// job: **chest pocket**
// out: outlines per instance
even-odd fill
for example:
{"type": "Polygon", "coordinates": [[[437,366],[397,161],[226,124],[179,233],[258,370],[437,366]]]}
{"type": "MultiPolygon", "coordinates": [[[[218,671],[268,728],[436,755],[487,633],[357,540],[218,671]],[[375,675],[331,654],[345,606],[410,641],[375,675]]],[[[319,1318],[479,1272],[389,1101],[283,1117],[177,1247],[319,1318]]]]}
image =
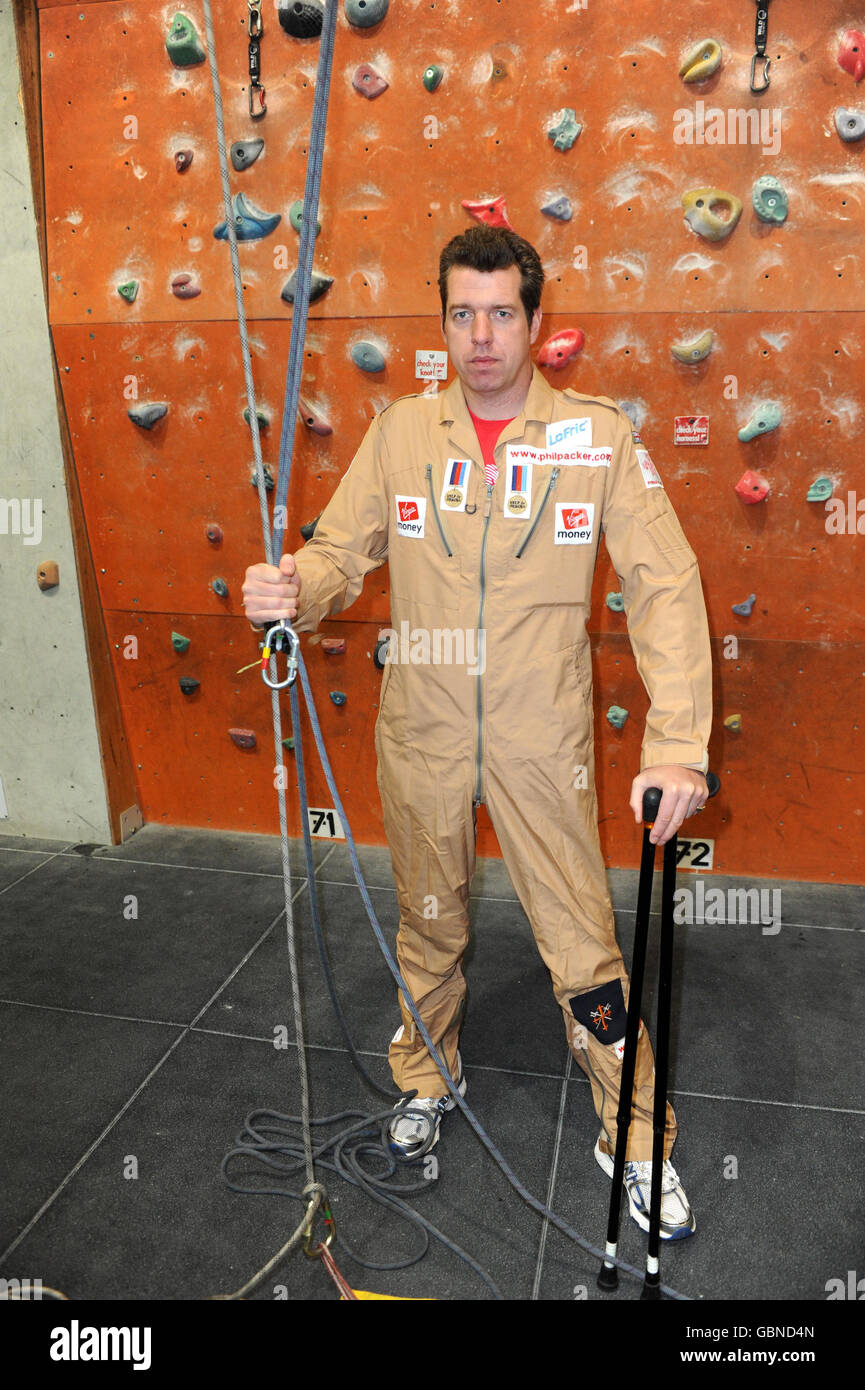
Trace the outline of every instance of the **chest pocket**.
{"type": "Polygon", "coordinates": [[[519,578],[521,593],[530,606],[586,602],[590,591],[597,552],[604,495],[604,483],[595,470],[571,467],[559,467],[551,469],[537,469],[534,483],[533,516],[512,543],[511,569],[519,578]]]}
{"type": "Polygon", "coordinates": [[[431,464],[428,477],[426,467],[403,470],[391,476],[389,532],[389,564],[391,592],[397,598],[429,609],[433,620],[436,611],[455,611],[460,605],[461,563],[447,515],[440,516],[435,488],[442,483],[436,476],[436,464],[431,464]]]}

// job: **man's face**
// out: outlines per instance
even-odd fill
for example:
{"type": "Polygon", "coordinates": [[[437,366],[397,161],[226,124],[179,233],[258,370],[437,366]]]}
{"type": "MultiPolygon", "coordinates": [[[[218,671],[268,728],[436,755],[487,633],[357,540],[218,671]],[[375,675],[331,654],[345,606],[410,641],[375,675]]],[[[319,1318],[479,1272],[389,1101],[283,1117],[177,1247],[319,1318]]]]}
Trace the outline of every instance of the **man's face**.
{"type": "Polygon", "coordinates": [[[453,367],[469,391],[481,397],[506,392],[523,378],[526,382],[531,374],[530,346],[538,336],[542,311],[536,310],[530,327],[520,297],[521,274],[517,266],[487,273],[455,265],[448,273],[447,307],[443,323],[443,335],[453,367]]]}

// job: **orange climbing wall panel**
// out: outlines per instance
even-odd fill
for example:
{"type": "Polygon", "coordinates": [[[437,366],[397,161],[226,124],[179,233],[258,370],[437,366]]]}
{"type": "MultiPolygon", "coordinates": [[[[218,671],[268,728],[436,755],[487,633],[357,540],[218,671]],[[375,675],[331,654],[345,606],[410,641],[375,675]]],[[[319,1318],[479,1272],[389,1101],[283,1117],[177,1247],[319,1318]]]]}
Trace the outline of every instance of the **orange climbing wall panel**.
{"type": "MultiPolygon", "coordinates": [[[[723,872],[859,882],[865,879],[861,718],[865,645],[857,503],[865,494],[859,447],[865,392],[865,280],[862,273],[865,144],[840,140],[834,111],[865,106],[865,91],[835,61],[840,35],[854,20],[845,6],[790,0],[769,16],[770,89],[761,97],[748,91],[755,7],[693,1],[683,19],[657,4],[541,4],[392,1],[387,19],[370,31],[352,30],[340,6],[315,264],[334,284],[310,309],[302,392],[334,426],[324,440],[298,425],[285,544],[325,505],[374,411],[416,389],[415,351],[440,348],[436,280],[439,247],[469,222],[460,200],[504,196],[512,225],[539,248],[548,275],[542,336],[577,325],[587,334],[582,354],[548,381],[623,402],[640,428],[701,564],[715,657],[715,723],[710,753],[724,790],[698,822],[723,872]],[[723,242],[706,241],[684,224],[681,195],[696,187],[721,187],[744,203],[738,226],[723,242]],[[770,172],[786,187],[790,215],[782,226],[760,222],[750,204],[753,183],[770,172]],[[686,85],[677,75],[685,51],[708,35],[722,44],[722,67],[702,84],[686,85]],[[780,428],[744,444],[736,434],[763,399],[782,405],[780,428]],[[573,107],[583,130],[570,151],[555,150],[545,131],[563,107],[573,107]],[[832,530],[825,503],[805,501],[816,476],[828,476],[844,506],[844,528],[832,530]],[[388,367],[372,377],[350,362],[350,345],[366,337],[380,345],[388,367]],[[712,353],[696,366],[676,362],[670,348],[713,329],[712,353]],[[748,467],[769,479],[769,499],[749,507],[732,490],[748,467]],[[391,84],[374,102],[352,90],[351,75],[365,61],[391,84]],[[675,444],[674,418],[708,416],[707,446],[675,444]],[[564,193],[574,206],[568,223],[543,215],[541,206],[564,193]],[[431,61],[446,71],[432,94],[420,78],[431,61]],[[750,617],[731,609],[754,593],[750,617]]],[[[163,44],[176,7],[103,2],[40,4],[49,271],[49,311],[94,561],[114,653],[118,687],[146,820],[247,830],[278,830],[269,696],[255,669],[238,674],[258,650],[239,606],[243,569],[263,553],[227,244],[212,235],[223,214],[209,67],[173,68],[163,44]],[[148,433],[128,421],[131,404],[165,401],[169,415],[148,433]],[[197,299],[178,301],[169,286],[183,272],[201,287],[197,299]],[[255,750],[236,749],[226,731],[236,725],[257,730],[255,750]],[[192,638],[187,653],[172,650],[172,629],[192,638]],[[133,304],[116,292],[129,279],[140,282],[133,304]],[[173,154],[192,149],[192,165],[179,175],[173,154]],[[194,696],[180,693],[179,676],[201,680],[194,696]],[[204,532],[215,521],[224,537],[214,546],[204,532]],[[218,575],[228,583],[227,599],[209,587],[218,575]]],[[[231,174],[232,191],[282,218],[273,234],[239,246],[265,460],[276,472],[291,311],[279,294],[296,263],[298,241],[287,212],[302,192],[319,42],[289,38],[266,0],[261,63],[269,113],[256,124],[247,115],[246,5],[213,6],[228,141],[262,135],[266,149],[252,167],[231,174]]],[[[379,679],[370,654],[389,612],[386,568],[371,575],[361,600],[322,631],[347,636],[346,656],[326,657],[314,637],[303,639],[320,715],[350,822],[360,841],[383,843],[372,742],[379,679]],[[339,709],[327,697],[332,688],[348,694],[339,709]]],[[[602,547],[592,610],[601,836],[608,864],[635,865],[639,841],[627,804],[647,701],[630,654],[624,619],[604,603],[619,586],[602,547]],[[612,703],[630,710],[622,731],[604,718],[612,703]]],[[[312,802],[330,804],[309,746],[312,802]]],[[[490,823],[481,817],[480,853],[498,853],[490,823]]],[[[205,37],[201,5],[183,9],[205,37]]]]}

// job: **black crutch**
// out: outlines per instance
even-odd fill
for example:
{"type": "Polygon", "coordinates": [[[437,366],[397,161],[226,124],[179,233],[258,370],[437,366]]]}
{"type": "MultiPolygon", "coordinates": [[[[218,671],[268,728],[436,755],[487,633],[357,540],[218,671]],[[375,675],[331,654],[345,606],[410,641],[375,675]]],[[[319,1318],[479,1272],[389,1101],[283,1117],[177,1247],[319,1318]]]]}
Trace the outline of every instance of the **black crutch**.
{"type": "MultiPolygon", "coordinates": [[[[636,1057],[651,906],[656,847],[649,838],[663,793],[658,788],[649,788],[644,792],[642,809],[644,828],[624,1052],[617,1120],[617,1135],[604,1262],[598,1277],[598,1286],[607,1291],[618,1288],[616,1259],[627,1140],[631,1117],[636,1057]]],[[[665,1136],[673,955],[673,917],[678,838],[675,834],[664,845],[655,1062],[652,1169],[646,1274],[641,1298],[660,1299],[659,1252],[664,1140],[665,1136]]],[[[721,783],[714,773],[706,774],[710,797],[715,795],[721,783]]]]}

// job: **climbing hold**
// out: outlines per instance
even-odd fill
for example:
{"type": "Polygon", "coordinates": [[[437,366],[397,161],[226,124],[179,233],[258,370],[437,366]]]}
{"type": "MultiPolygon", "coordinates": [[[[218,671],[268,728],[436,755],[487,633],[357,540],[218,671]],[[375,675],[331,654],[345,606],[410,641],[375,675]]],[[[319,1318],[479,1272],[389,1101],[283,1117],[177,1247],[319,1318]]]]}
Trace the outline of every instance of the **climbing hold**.
{"type": "Polygon", "coordinates": [[[319,513],[314,520],[300,527],[300,533],[305,541],[309,541],[314,534],[316,527],[322,513],[319,513]]]}
{"type": "Polygon", "coordinates": [[[301,397],[299,400],[298,411],[299,416],[305,425],[315,434],[324,437],[331,435],[333,431],[332,426],[320,412],[308,402],[301,397]]]}
{"type": "Polygon", "coordinates": [[[360,28],[370,28],[383,19],[388,10],[389,0],[345,0],[345,17],[352,26],[360,28]]]}
{"type": "Polygon", "coordinates": [[[720,65],[722,53],[720,44],[712,39],[706,39],[690,49],[683,60],[679,70],[679,76],[687,83],[695,83],[703,80],[715,72],[720,65]]]}
{"type": "Polygon", "coordinates": [[[191,639],[175,631],[171,632],[171,644],[175,651],[180,653],[186,651],[190,645],[191,639]]]}
{"type": "Polygon", "coordinates": [[[37,586],[44,591],[59,586],[59,563],[54,560],[43,562],[37,566],[37,586]]]}
{"type": "Polygon", "coordinates": [[[742,209],[742,203],[736,196],[715,188],[699,188],[688,191],[682,198],[685,220],[693,231],[711,241],[722,240],[730,234],[738,222],[742,209]]]}
{"type": "Polygon", "coordinates": [[[751,594],[746,600],[739,603],[731,605],[733,612],[741,616],[750,616],[756,599],[756,594],[751,594]]]}
{"type": "Polygon", "coordinates": [[[738,431],[738,437],[741,441],[746,442],[759,435],[772,431],[780,425],[782,418],[782,408],[774,401],[761,401],[745,426],[738,431]]]}
{"type": "Polygon", "coordinates": [[[845,32],[842,38],[837,60],[842,69],[851,74],[858,83],[865,74],[865,36],[862,32],[851,29],[845,32]]]}
{"type": "Polygon", "coordinates": [[[706,329],[699,338],[687,343],[681,342],[673,344],[671,350],[674,356],[681,362],[691,364],[704,360],[711,350],[714,342],[714,331],[706,329]]]}
{"type": "Polygon", "coordinates": [[[238,747],[245,748],[255,748],[257,742],[255,733],[251,730],[239,728],[233,728],[228,731],[232,740],[238,747]]]}
{"type": "Polygon", "coordinates": [[[223,538],[223,530],[217,523],[209,523],[205,529],[205,533],[207,540],[213,544],[218,544],[222,542],[223,538]]]}
{"type": "Polygon", "coordinates": [[[185,149],[176,151],[174,155],[175,166],[178,173],[183,173],[187,171],[191,164],[194,156],[192,150],[185,149]]]}
{"type": "Polygon", "coordinates": [[[227,597],[229,592],[227,583],[223,578],[217,577],[212,582],[212,588],[215,594],[223,598],[227,597]]]}
{"type": "Polygon", "coordinates": [[[264,148],[264,141],[261,137],[256,139],[242,140],[235,141],[231,146],[230,151],[231,162],[235,170],[241,171],[253,164],[264,148]]]}
{"type": "Polygon", "coordinates": [[[323,638],[321,643],[322,651],[328,655],[343,654],[346,650],[346,638],[323,638]]]}
{"type": "Polygon", "coordinates": [[[283,746],[290,750],[293,750],[295,745],[294,737],[287,737],[282,740],[283,746]]]}
{"type": "MultiPolygon", "coordinates": [[[[271,469],[267,463],[263,463],[262,468],[263,469],[264,483],[266,491],[272,491],[275,486],[275,481],[271,469]]],[[[254,466],[250,478],[250,480],[253,486],[257,488],[257,483],[256,470],[254,466]]]]}
{"type": "MultiPolygon", "coordinates": [[[[313,270],[311,274],[309,289],[309,302],[312,303],[323,296],[334,282],[333,278],[313,270]]],[[[289,304],[294,304],[297,284],[297,271],[295,270],[281,291],[281,298],[289,304]]]]}
{"type": "Polygon", "coordinates": [[[192,299],[201,294],[201,288],[194,282],[191,274],[184,272],[173,277],[171,284],[172,293],[179,299],[192,299]]]}
{"type": "Polygon", "coordinates": [[[374,650],[373,657],[374,664],[378,670],[383,670],[387,662],[387,654],[389,647],[389,638],[379,638],[376,643],[374,650]]]}
{"type": "Polygon", "coordinates": [[[624,601],[622,592],[611,592],[606,595],[606,605],[611,611],[618,612],[624,611],[624,601]]]}
{"type": "MultiPolygon", "coordinates": [[[[254,240],[270,234],[281,221],[281,214],[267,214],[248,201],[244,193],[240,192],[234,197],[233,206],[236,236],[239,241],[254,240]]],[[[223,220],[214,230],[214,238],[228,240],[227,224],[223,220]]]]}
{"type": "Polygon", "coordinates": [[[184,676],[179,678],[179,684],[182,692],[186,695],[190,695],[200,687],[200,681],[194,678],[184,676]]]}
{"type": "Polygon", "coordinates": [[[133,302],[137,295],[140,283],[136,280],[130,280],[117,286],[117,292],[128,302],[133,302]]]}
{"type": "Polygon", "coordinates": [[[176,13],[166,39],[166,49],[173,64],[179,67],[187,67],[199,64],[205,60],[205,53],[192,20],[182,13],[176,13]]]}
{"type": "MultiPolygon", "coordinates": [[[[259,429],[261,431],[269,428],[270,422],[270,418],[262,411],[256,409],[256,417],[259,429]]],[[[248,406],[243,411],[243,420],[251,427],[251,414],[248,406]]]]}
{"type": "Polygon", "coordinates": [[[423,84],[427,91],[435,91],[441,83],[444,73],[443,67],[432,63],[425,71],[422,78],[423,84]]]}
{"type": "Polygon", "coordinates": [[[494,227],[498,227],[514,230],[507,217],[506,200],[503,195],[498,198],[474,201],[470,200],[461,200],[461,206],[474,218],[479,222],[494,227]]]}
{"type": "Polygon", "coordinates": [[[541,210],[542,213],[556,220],[565,222],[571,220],[573,213],[572,205],[569,198],[565,195],[561,195],[543,206],[541,210]]]}
{"type": "Polygon", "coordinates": [[[385,358],[379,349],[372,343],[365,341],[360,341],[352,346],[350,354],[353,362],[364,371],[371,373],[378,373],[383,371],[386,365],[385,358]]]}
{"type": "Polygon", "coordinates": [[[293,37],[301,38],[318,37],[323,27],[324,7],[320,0],[278,0],[277,7],[279,22],[284,31],[293,37]]]}
{"type": "Polygon", "coordinates": [[[821,474],[812,484],[808,490],[806,500],[811,501],[825,501],[832,497],[834,490],[834,482],[828,477],[821,474]]]}
{"type": "Polygon", "coordinates": [[[752,191],[752,201],[755,212],[760,220],[766,222],[782,223],[786,219],[788,212],[788,202],[786,192],[778,179],[771,175],[764,175],[757,180],[752,191]]]}
{"type": "Polygon", "coordinates": [[[740,731],[742,727],[742,717],[740,713],[735,713],[725,718],[723,722],[725,727],[733,731],[740,731]]]}
{"type": "Polygon", "coordinates": [[[347,697],[345,693],[340,691],[330,691],[330,697],[333,703],[337,706],[341,706],[346,703],[347,697]]]}
{"type": "Polygon", "coordinates": [[[743,502],[750,504],[762,502],[769,493],[769,483],[761,476],[756,474],[751,470],[747,470],[735,486],[735,490],[743,502]]]}
{"type": "Polygon", "coordinates": [[[357,68],[352,79],[353,88],[369,100],[375,99],[388,89],[389,85],[386,79],[368,64],[364,63],[357,68]]]}
{"type": "Polygon", "coordinates": [[[628,711],[620,706],[612,705],[608,710],[606,715],[607,719],[612,726],[621,729],[624,725],[628,717],[628,711]]]}
{"type": "MultiPolygon", "coordinates": [[[[301,231],[303,208],[303,200],[296,200],[292,205],[289,211],[289,219],[292,226],[298,233],[301,231]]],[[[321,232],[321,223],[317,220],[316,227],[316,237],[321,232]]]]}
{"type": "Polygon", "coordinates": [[[835,122],[836,128],[841,138],[847,142],[854,142],[862,139],[865,134],[865,113],[844,108],[838,108],[835,113],[835,122]]]}
{"type": "Polygon", "coordinates": [[[579,353],[585,343],[585,335],[581,329],[564,329],[553,335],[543,344],[538,353],[537,361],[540,366],[547,366],[557,369],[562,368],[579,353]]]}
{"type": "Polygon", "coordinates": [[[127,413],[131,421],[140,427],[149,430],[160,420],[165,417],[168,411],[168,405],[164,403],[144,403],[130,409],[127,413]]]}
{"type": "Polygon", "coordinates": [[[575,112],[572,108],[565,108],[555,114],[556,123],[547,130],[548,135],[557,150],[566,151],[572,147],[581,132],[582,126],[576,119],[575,112]]]}

